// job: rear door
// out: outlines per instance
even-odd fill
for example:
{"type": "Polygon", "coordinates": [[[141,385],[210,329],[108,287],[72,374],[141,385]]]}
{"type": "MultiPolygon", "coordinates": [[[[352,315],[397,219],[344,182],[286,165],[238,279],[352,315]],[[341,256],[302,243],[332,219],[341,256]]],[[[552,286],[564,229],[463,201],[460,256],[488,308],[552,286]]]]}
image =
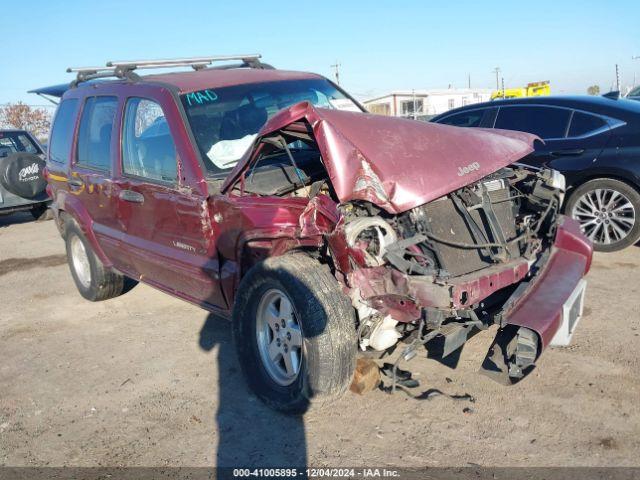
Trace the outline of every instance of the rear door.
{"type": "Polygon", "coordinates": [[[522,161],[539,167],[544,166],[553,158],[552,152],[566,148],[563,144],[567,132],[572,111],[569,109],[538,105],[505,105],[500,108],[493,128],[520,131],[535,134],[544,140],[545,144],[536,143],[535,152],[522,161]]]}
{"type": "Polygon", "coordinates": [[[97,240],[104,252],[118,270],[128,272],[129,260],[126,253],[120,248],[123,227],[117,216],[118,199],[114,194],[112,179],[112,156],[117,147],[117,135],[114,134],[119,101],[116,95],[88,96],[83,104],[77,138],[75,156],[67,182],[70,193],[78,197],[87,213],[97,240]]]}
{"type": "Polygon", "coordinates": [[[558,147],[553,149],[547,162],[548,166],[562,172],[566,175],[570,184],[575,184],[584,173],[586,169],[594,166],[594,161],[600,157],[603,150],[611,138],[611,130],[608,119],[602,116],[581,111],[573,110],[566,138],[561,142],[558,147]]]}
{"type": "Polygon", "coordinates": [[[536,143],[536,149],[533,155],[522,161],[539,167],[546,166],[567,173],[581,170],[596,158],[605,146],[608,139],[608,126],[605,118],[568,108],[551,106],[535,105],[500,106],[494,128],[517,130],[535,134],[544,140],[544,144],[536,143]]]}
{"type": "Polygon", "coordinates": [[[194,301],[220,307],[226,307],[220,294],[217,255],[210,231],[209,211],[206,197],[184,184],[179,153],[169,119],[178,120],[165,112],[167,101],[148,92],[146,96],[126,98],[123,115],[121,136],[121,173],[117,181],[119,214],[125,224],[124,247],[131,252],[135,270],[144,281],[194,301]]]}

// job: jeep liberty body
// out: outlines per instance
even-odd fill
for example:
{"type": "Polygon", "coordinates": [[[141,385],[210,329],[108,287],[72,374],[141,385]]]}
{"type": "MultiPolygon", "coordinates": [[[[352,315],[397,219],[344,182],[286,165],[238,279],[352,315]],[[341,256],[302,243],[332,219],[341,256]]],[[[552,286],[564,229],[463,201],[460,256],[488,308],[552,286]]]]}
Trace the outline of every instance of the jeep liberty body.
{"type": "Polygon", "coordinates": [[[195,71],[139,76],[134,72],[145,64],[115,63],[112,71],[83,71],[63,96],[54,123],[46,170],[56,221],[66,244],[71,273],[82,296],[95,302],[122,294],[128,282],[141,281],[232,320],[235,343],[247,381],[255,393],[270,406],[286,412],[304,412],[309,406],[326,404],[346,391],[352,378],[358,349],[385,351],[403,342],[402,358],[407,359],[424,350],[445,357],[462,347],[469,336],[497,323],[499,332],[482,366],[483,372],[503,383],[514,383],[531,371],[543,350],[551,343],[567,344],[579,319],[593,249],[576,222],[560,214],[564,178],[556,172],[517,165],[517,161],[529,154],[536,136],[518,132],[460,128],[367,114],[358,103],[333,83],[319,75],[273,69],[255,60],[226,68],[209,67],[192,60],[195,71]],[[110,80],[89,80],[103,76],[117,76],[110,80]]]}

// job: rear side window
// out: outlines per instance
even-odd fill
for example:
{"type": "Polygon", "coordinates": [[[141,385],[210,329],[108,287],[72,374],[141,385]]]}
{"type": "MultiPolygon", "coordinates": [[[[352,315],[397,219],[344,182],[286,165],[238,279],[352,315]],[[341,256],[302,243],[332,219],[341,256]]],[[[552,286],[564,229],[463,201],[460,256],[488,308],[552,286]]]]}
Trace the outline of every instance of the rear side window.
{"type": "Polygon", "coordinates": [[[535,106],[523,106],[519,107],[501,107],[495,124],[495,128],[521,131],[538,135],[541,139],[564,138],[566,134],[571,111],[567,109],[563,109],[551,107],[535,106]]]}
{"type": "Polygon", "coordinates": [[[118,98],[109,96],[91,97],[86,100],[81,119],[78,136],[77,163],[81,165],[104,170],[110,170],[111,146],[111,139],[118,98]]]}
{"type": "Polygon", "coordinates": [[[140,98],[130,98],[127,102],[125,113],[122,149],[123,173],[162,182],[177,182],[177,168],[175,144],[170,132],[163,110],[159,104],[151,100],[140,98]]]}
{"type": "Polygon", "coordinates": [[[78,103],[78,99],[69,99],[61,102],[56,113],[49,142],[49,160],[62,164],[67,164],[70,155],[78,103]]]}
{"type": "Polygon", "coordinates": [[[590,134],[606,126],[608,124],[602,117],[575,111],[572,117],[568,135],[570,137],[576,137],[590,134]]]}

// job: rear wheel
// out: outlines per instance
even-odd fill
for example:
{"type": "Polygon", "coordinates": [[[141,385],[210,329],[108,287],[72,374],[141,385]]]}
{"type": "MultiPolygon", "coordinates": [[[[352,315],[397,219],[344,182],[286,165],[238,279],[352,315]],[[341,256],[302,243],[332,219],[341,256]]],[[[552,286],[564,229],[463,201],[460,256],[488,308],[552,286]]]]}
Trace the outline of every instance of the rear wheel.
{"type": "Polygon", "coordinates": [[[594,249],[598,251],[609,252],[620,250],[637,242],[640,238],[640,223],[637,218],[640,213],[640,194],[631,186],[621,181],[612,179],[598,179],[587,182],[576,189],[572,194],[567,204],[566,212],[579,222],[584,233],[594,243],[594,249]]]}
{"type": "Polygon", "coordinates": [[[95,254],[90,245],[75,222],[67,220],[65,239],[68,264],[77,289],[84,298],[91,301],[101,301],[121,295],[130,289],[136,282],[125,277],[118,273],[106,268],[95,254]]]}
{"type": "Polygon", "coordinates": [[[342,395],[351,382],[355,366],[356,348],[354,311],[349,300],[342,292],[339,284],[327,268],[304,254],[292,254],[268,259],[254,266],[243,278],[236,297],[233,315],[235,344],[247,382],[256,395],[271,407],[284,412],[298,414],[329,403],[342,395]]]}

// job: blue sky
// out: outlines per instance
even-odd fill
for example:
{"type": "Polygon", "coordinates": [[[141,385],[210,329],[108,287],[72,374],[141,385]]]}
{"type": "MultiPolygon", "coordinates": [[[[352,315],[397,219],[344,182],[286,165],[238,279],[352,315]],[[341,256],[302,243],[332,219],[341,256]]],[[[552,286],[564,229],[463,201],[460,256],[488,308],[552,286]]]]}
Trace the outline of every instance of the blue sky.
{"type": "Polygon", "coordinates": [[[100,65],[109,60],[262,52],[264,60],[279,68],[311,71],[331,76],[331,63],[341,62],[341,85],[361,99],[395,89],[465,87],[469,73],[473,87],[495,87],[494,67],[501,67],[507,86],[520,86],[530,81],[551,80],[553,93],[584,93],[589,85],[598,84],[604,92],[615,82],[615,63],[619,63],[623,83],[631,86],[635,74],[640,84],[640,61],[630,57],[640,55],[640,0],[603,1],[515,0],[510,2],[350,1],[190,1],[175,2],[132,0],[83,1],[3,0],[4,10],[12,13],[2,21],[3,56],[0,78],[0,103],[19,100],[34,104],[43,103],[38,97],[26,93],[30,88],[72,80],[72,75],[64,73],[67,66],[100,65]]]}

